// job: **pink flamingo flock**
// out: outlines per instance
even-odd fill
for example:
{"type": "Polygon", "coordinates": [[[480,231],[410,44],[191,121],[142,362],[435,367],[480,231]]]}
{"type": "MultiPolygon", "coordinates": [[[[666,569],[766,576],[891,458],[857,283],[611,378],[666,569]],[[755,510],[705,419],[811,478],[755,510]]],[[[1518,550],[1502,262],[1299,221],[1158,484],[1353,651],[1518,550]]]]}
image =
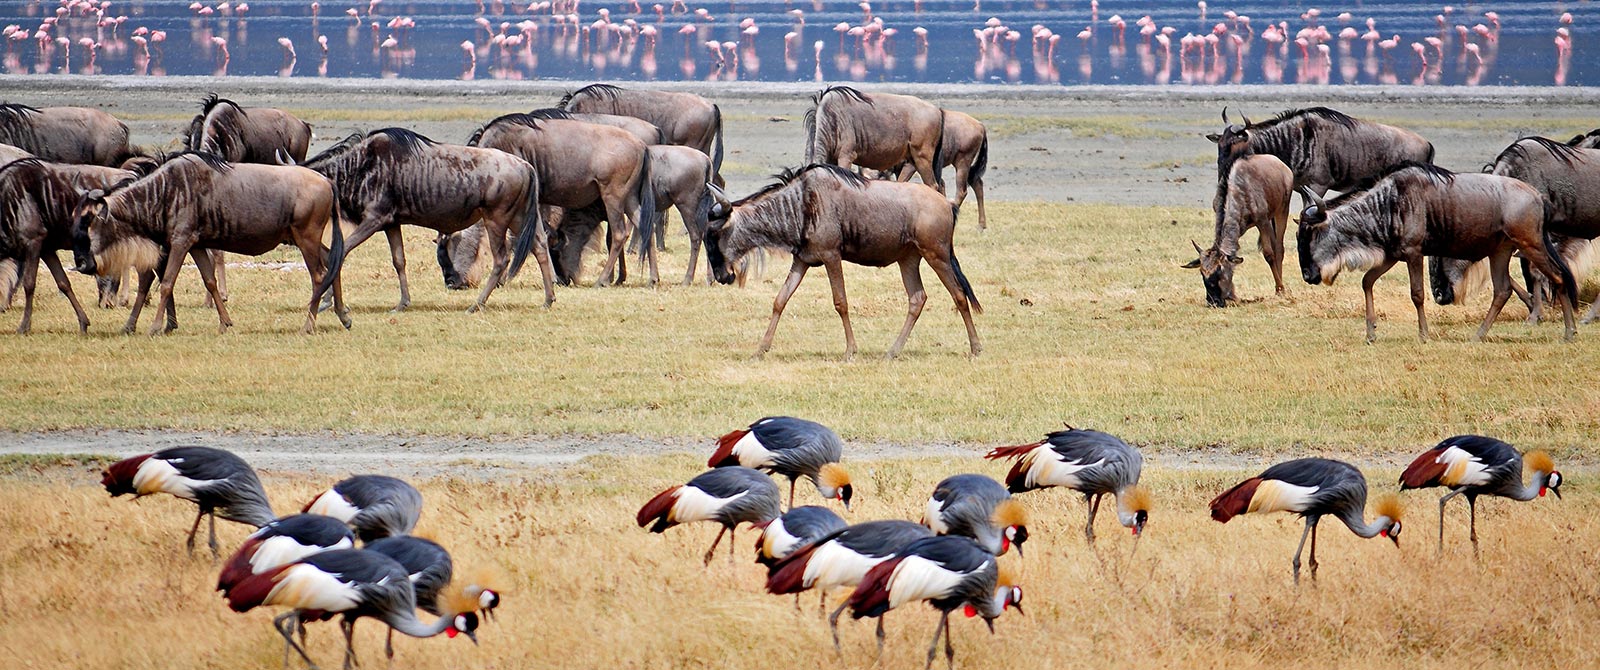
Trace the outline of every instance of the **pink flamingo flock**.
{"type": "MultiPolygon", "coordinates": [[[[1090,22],[1075,33],[1079,46],[1063,47],[1061,34],[1044,24],[1012,27],[999,17],[984,18],[971,29],[976,42],[973,75],[978,80],[1022,81],[1025,59],[1036,82],[1059,82],[1058,58],[1072,58],[1083,81],[1092,79],[1097,46],[1106,45],[1113,70],[1121,70],[1131,47],[1147,83],[1241,83],[1248,63],[1258,57],[1263,80],[1270,83],[1326,84],[1364,79],[1381,83],[1437,84],[1450,66],[1468,86],[1480,83],[1498,55],[1502,18],[1492,10],[1475,16],[1446,5],[1434,18],[1436,30],[1406,38],[1346,12],[1326,18],[1315,8],[1256,27],[1249,16],[1223,10],[1213,22],[1203,0],[1192,15],[1169,17],[1184,25],[1211,25],[1197,32],[1183,31],[1145,14],[1130,23],[1117,13],[1102,20],[1098,0],[1090,0],[1090,22]]],[[[756,45],[763,28],[754,17],[738,17],[731,2],[726,17],[679,0],[645,6],[638,0],[614,0],[585,14],[579,0],[539,0],[526,4],[479,0],[470,38],[461,42],[461,80],[486,75],[507,80],[537,76],[540,54],[589,67],[597,74],[634,67],[648,79],[658,74],[658,42],[675,32],[682,46],[677,62],[682,77],[722,80],[757,79],[762,65],[756,45]]],[[[0,65],[8,73],[101,73],[100,60],[131,55],[134,74],[162,76],[167,33],[144,26],[124,27],[130,17],[114,13],[112,0],[59,0],[55,9],[40,1],[24,8],[39,19],[36,27],[9,24],[0,32],[6,46],[0,65]]],[[[806,50],[807,9],[791,8],[781,18],[784,69],[792,79],[809,60],[812,78],[823,81],[825,61],[836,76],[858,81],[898,70],[901,54],[896,42],[903,29],[875,11],[870,1],[861,1],[830,29],[836,36],[816,35],[806,50]]],[[[346,47],[369,48],[382,77],[397,77],[416,63],[412,17],[384,15],[383,0],[366,0],[327,20],[334,31],[343,26],[346,47]]],[[[230,46],[249,43],[249,3],[225,1],[214,5],[195,2],[189,6],[189,43],[219,76],[229,74],[230,46]]],[[[319,77],[328,73],[328,34],[323,31],[320,2],[310,2],[310,35],[275,37],[283,56],[277,75],[294,76],[298,65],[297,39],[309,45],[319,77]]],[[[1566,84],[1573,48],[1572,15],[1567,12],[1554,21],[1555,84],[1566,84]]],[[[922,73],[929,64],[928,29],[916,24],[910,28],[912,68],[922,73]]],[[[840,7],[809,0],[810,13],[839,12],[840,7]]],[[[913,21],[923,13],[922,0],[913,0],[913,21]]],[[[972,12],[982,12],[982,0],[975,0],[972,12]]]]}

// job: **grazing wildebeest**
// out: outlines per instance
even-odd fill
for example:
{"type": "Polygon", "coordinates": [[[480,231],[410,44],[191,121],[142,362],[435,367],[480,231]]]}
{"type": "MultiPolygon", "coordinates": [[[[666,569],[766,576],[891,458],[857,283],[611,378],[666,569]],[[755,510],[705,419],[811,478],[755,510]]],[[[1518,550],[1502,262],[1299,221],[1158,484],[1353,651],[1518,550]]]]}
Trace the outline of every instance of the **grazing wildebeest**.
{"type": "MultiPolygon", "coordinates": [[[[941,159],[937,169],[955,166],[956,193],[955,201],[958,206],[964,202],[969,186],[975,195],[979,214],[979,230],[986,229],[986,214],[983,189],[983,180],[987,167],[988,144],[986,127],[977,119],[967,114],[951,110],[944,110],[943,131],[940,153],[941,159]]],[[[915,166],[908,161],[901,164],[898,173],[898,181],[907,182],[915,172],[915,166]]]]}
{"type": "MultiPolygon", "coordinates": [[[[1588,248],[1587,241],[1600,236],[1600,149],[1578,148],[1542,137],[1524,137],[1509,145],[1484,171],[1492,174],[1515,178],[1534,187],[1547,201],[1545,229],[1569,265],[1588,248]]],[[[1452,304],[1457,298],[1451,278],[1464,279],[1469,274],[1482,274],[1468,271],[1464,261],[1434,258],[1430,260],[1435,300],[1441,304],[1452,304]]],[[[1525,260],[1525,275],[1529,277],[1529,295],[1518,291],[1519,296],[1529,301],[1530,320],[1535,322],[1540,318],[1543,298],[1548,289],[1534,274],[1527,272],[1525,260]]],[[[1586,323],[1595,317],[1597,302],[1584,319],[1586,323]]]]}
{"type": "Polygon", "coordinates": [[[970,312],[983,310],[952,249],[957,210],[941,195],[923,186],[886,181],[868,181],[842,168],[817,163],[779,175],[776,182],[739,201],[730,203],[717,191],[706,239],[710,265],[724,285],[733,281],[733,264],[757,247],[775,248],[794,255],[791,270],[774,303],[771,320],[757,352],[758,357],[768,351],[783,309],[810,267],[825,266],[829,278],[835,307],[844,325],[847,359],[857,351],[843,281],[842,261],[876,268],[898,262],[910,304],[902,332],[886,354],[892,358],[901,351],[927,300],[920,274],[921,261],[927,261],[951,295],[966,325],[971,356],[982,351],[970,312]]]}
{"type": "Polygon", "coordinates": [[[347,328],[350,324],[337,277],[343,250],[332,185],[318,173],[301,167],[228,163],[210,154],[185,152],[172,157],[147,176],[85,194],[78,208],[73,234],[75,269],[81,273],[120,276],[129,265],[141,272],[140,290],[124,332],[133,331],[150,287],[150,273],[162,263],[160,294],[151,335],[166,332],[161,316],[171,306],[174,286],[186,254],[192,257],[219,315],[219,333],[233,325],[217,288],[208,248],[256,256],[288,243],[300,248],[312,288],[303,332],[313,333],[322,281],[332,281],[336,313],[347,328]],[[332,224],[332,253],[321,245],[322,234],[332,224]]]}
{"type": "MultiPolygon", "coordinates": [[[[1226,108],[1222,114],[1228,129],[1223,133],[1247,131],[1251,153],[1275,155],[1293,171],[1296,188],[1304,187],[1320,197],[1330,190],[1345,191],[1385,173],[1390,167],[1403,162],[1432,163],[1434,147],[1416,133],[1384,124],[1357,119],[1325,107],[1286,110],[1265,122],[1253,123],[1246,117],[1241,128],[1229,123],[1226,108]]],[[[1211,134],[1206,137],[1216,143],[1223,135],[1211,134]]]]}
{"type": "MultiPolygon", "coordinates": [[[[539,203],[569,210],[580,209],[602,201],[610,227],[611,252],[597,285],[605,286],[625,248],[629,231],[638,227],[641,239],[649,240],[655,205],[649,178],[649,147],[621,129],[552,116],[532,114],[509,114],[497,118],[475,131],[467,145],[496,149],[532,160],[539,182],[539,203]]],[[[547,255],[538,258],[547,278],[554,274],[547,255]]],[[[548,227],[555,232],[563,225],[563,216],[552,216],[548,227]]],[[[650,257],[652,285],[659,279],[653,253],[650,257]]],[[[547,281],[547,304],[554,300],[553,289],[547,281]]]]}
{"type": "Polygon", "coordinates": [[[912,96],[878,93],[867,94],[848,86],[831,86],[816,94],[805,118],[807,135],[806,162],[832,164],[851,171],[857,166],[882,171],[892,170],[905,162],[910,162],[925,184],[942,193],[943,183],[939,168],[943,163],[944,112],[937,106],[912,96]]]}
{"type": "MultiPolygon", "coordinates": [[[[388,128],[351,136],[307,161],[305,166],[333,180],[340,217],[355,224],[346,243],[346,254],[379,231],[386,233],[400,288],[400,300],[393,310],[402,311],[411,304],[400,225],[415,225],[450,235],[482,219],[488,227],[495,267],[468,313],[480,310],[496,286],[515,276],[531,248],[545,268],[548,263],[543,231],[544,224],[538,208],[540,189],[537,173],[524,159],[491,149],[442,144],[406,129],[388,128]],[[506,245],[507,230],[520,229],[509,262],[506,245]]],[[[551,276],[547,270],[544,277],[549,305],[551,276]]]]}
{"type": "Polygon", "coordinates": [[[25,308],[17,333],[26,334],[30,331],[38,264],[42,261],[49,269],[59,290],[66,296],[76,314],[80,332],[87,332],[89,318],[74,293],[56,252],[71,249],[74,209],[83,193],[96,189],[104,189],[123,180],[133,178],[135,173],[115,168],[87,165],[51,164],[36,158],[25,158],[0,166],[0,256],[22,268],[20,282],[25,295],[25,308]]]}
{"type": "Polygon", "coordinates": [[[1274,276],[1276,294],[1283,295],[1282,267],[1284,244],[1294,177],[1292,172],[1280,159],[1271,155],[1250,153],[1249,131],[1237,126],[1230,126],[1218,142],[1218,182],[1213,204],[1215,219],[1215,237],[1210,249],[1202,250],[1195,244],[1199,256],[1182,267],[1200,269],[1208,305],[1220,308],[1237,301],[1233,283],[1234,267],[1244,261],[1239,255],[1239,237],[1250,228],[1257,228],[1259,247],[1274,276]]]}
{"type": "Polygon", "coordinates": [[[127,127],[109,114],[95,109],[75,107],[56,107],[36,108],[18,104],[0,104],[0,142],[14,146],[46,161],[114,167],[139,154],[128,144],[129,133],[127,127]]]}
{"type": "Polygon", "coordinates": [[[1417,312],[1419,338],[1426,342],[1428,334],[1424,308],[1423,257],[1441,256],[1471,261],[1489,258],[1495,293],[1493,302],[1474,339],[1483,339],[1511,293],[1508,266],[1514,252],[1525,258],[1553,284],[1562,299],[1568,340],[1574,335],[1573,308],[1576,302],[1576,282],[1543,231],[1546,204],[1535,188],[1512,178],[1482,174],[1458,174],[1430,165],[1405,162],[1368,188],[1355,190],[1328,202],[1304,189],[1301,196],[1312,204],[1303,211],[1298,233],[1299,254],[1303,278],[1309,284],[1331,284],[1342,269],[1363,270],[1368,343],[1375,340],[1374,282],[1398,262],[1406,262],[1410,276],[1411,296],[1417,312]]]}
{"type": "MultiPolygon", "coordinates": [[[[200,113],[193,118],[185,134],[184,142],[186,150],[210,153],[232,163],[295,164],[305,161],[312,133],[310,125],[287,112],[273,108],[244,108],[231,100],[219,98],[214,92],[202,100],[200,113]]],[[[212,250],[211,254],[221,296],[227,298],[226,268],[224,254],[212,250]]]]}
{"type": "MultiPolygon", "coordinates": [[[[693,281],[713,199],[710,190],[711,166],[709,157],[692,148],[670,145],[654,145],[649,150],[651,163],[649,177],[654,193],[656,208],[651,229],[656,231],[659,240],[667,209],[675,208],[683,220],[691,241],[688,265],[683,283],[688,286],[693,281]]],[[[569,284],[580,275],[581,255],[605,214],[603,206],[592,205],[582,209],[565,211],[560,228],[550,234],[550,252],[558,284],[569,284]]],[[[480,227],[475,226],[458,235],[439,239],[440,262],[448,285],[454,289],[476,284],[482,274],[480,256],[484,241],[480,227]]],[[[715,278],[709,268],[705,276],[709,285],[715,278]]]]}
{"type": "Polygon", "coordinates": [[[720,173],[724,150],[722,114],[719,107],[694,94],[673,92],[626,89],[608,84],[593,84],[567,94],[558,102],[557,107],[570,112],[609,114],[639,118],[656,126],[661,134],[661,140],[646,144],[667,144],[692,147],[711,157],[716,184],[722,185],[720,173]]]}

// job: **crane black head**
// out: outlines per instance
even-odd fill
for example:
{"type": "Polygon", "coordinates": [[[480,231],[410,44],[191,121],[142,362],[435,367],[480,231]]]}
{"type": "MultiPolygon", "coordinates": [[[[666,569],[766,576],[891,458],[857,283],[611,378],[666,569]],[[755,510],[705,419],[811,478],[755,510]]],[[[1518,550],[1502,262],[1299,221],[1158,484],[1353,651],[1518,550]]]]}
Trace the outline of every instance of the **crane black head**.
{"type": "Polygon", "coordinates": [[[453,616],[450,627],[445,630],[447,637],[454,638],[458,633],[467,636],[475,645],[479,644],[474,631],[478,628],[479,620],[477,614],[473,612],[463,612],[453,616]]]}
{"type": "Polygon", "coordinates": [[[1000,553],[1004,553],[1014,545],[1020,557],[1023,553],[1023,545],[1029,537],[1027,527],[1027,509],[1014,499],[1008,499],[996,505],[992,518],[993,525],[1001,530],[1002,538],[1000,553]]]}
{"type": "Polygon", "coordinates": [[[1560,492],[1560,488],[1562,481],[1562,474],[1558,471],[1551,471],[1547,478],[1545,489],[1554,494],[1559,500],[1562,496],[1560,492]]]}

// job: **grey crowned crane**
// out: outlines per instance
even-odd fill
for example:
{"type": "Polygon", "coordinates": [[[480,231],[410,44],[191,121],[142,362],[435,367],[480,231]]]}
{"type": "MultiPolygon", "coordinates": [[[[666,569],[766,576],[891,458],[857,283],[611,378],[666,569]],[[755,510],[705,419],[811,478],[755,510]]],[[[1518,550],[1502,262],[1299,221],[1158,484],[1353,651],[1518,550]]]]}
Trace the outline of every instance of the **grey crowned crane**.
{"type": "MultiPolygon", "coordinates": [[[[491,587],[479,584],[454,585],[454,566],[451,556],[442,546],[431,540],[413,536],[395,536],[377,540],[367,545],[364,549],[386,555],[393,559],[407,571],[413,588],[417,607],[435,616],[442,615],[445,596],[449,596],[454,603],[472,605],[487,619],[491,619],[500,599],[498,592],[491,587]]],[[[393,627],[386,636],[385,654],[388,659],[393,659],[393,627]]]]}
{"type": "Polygon", "coordinates": [[[1446,503],[1457,495],[1464,495],[1469,503],[1470,536],[1475,556],[1478,551],[1478,539],[1475,527],[1475,503],[1478,496],[1484,495],[1502,497],[1520,501],[1529,501],[1542,496],[1548,491],[1560,498],[1561,475],[1546,452],[1536,451],[1524,456],[1509,444],[1494,438],[1472,435],[1462,435],[1446,439],[1417,457],[1404,471],[1399,479],[1402,489],[1443,487],[1451,489],[1439,501],[1439,550],[1443,549],[1443,522],[1446,503]],[[1523,482],[1524,465],[1533,472],[1531,480],[1526,486],[1523,482]]]}
{"type": "Polygon", "coordinates": [[[1001,573],[995,556],[967,537],[944,536],[919,540],[904,547],[896,556],[873,567],[851,595],[848,602],[854,618],[880,617],[888,611],[910,603],[926,601],[941,613],[927,657],[926,668],[931,668],[942,633],[944,638],[947,667],[953,668],[954,651],[949,629],[949,614],[961,607],[968,617],[982,616],[992,634],[994,621],[1009,606],[1021,611],[1022,590],[1011,575],[1001,573]]]}
{"type": "MultiPolygon", "coordinates": [[[[801,548],[770,567],[766,588],[772,595],[797,594],[810,589],[817,589],[825,601],[829,590],[842,587],[855,588],[873,567],[889,559],[909,544],[933,535],[925,525],[899,520],[883,520],[856,524],[821,538],[801,548]]],[[[827,617],[836,650],[840,648],[837,624],[839,616],[849,604],[847,600],[827,617]]],[[[879,616],[876,634],[881,653],[884,638],[883,619],[879,616]]]]}
{"type": "MultiPolygon", "coordinates": [[[[641,508],[635,518],[640,527],[648,526],[651,533],[660,533],[677,525],[700,521],[714,521],[723,526],[704,558],[705,564],[709,564],[723,535],[734,531],[739,522],[762,526],[780,515],[780,496],[777,485],[768,476],[750,468],[734,466],[713,469],[699,475],[683,485],[672,487],[656,495],[641,508]]],[[[729,560],[733,562],[734,538],[730,537],[729,560]]]]}
{"type": "Polygon", "coordinates": [[[311,514],[297,514],[272,521],[249,536],[224,566],[219,576],[217,590],[227,591],[245,578],[291,563],[313,554],[331,550],[354,548],[355,537],[347,525],[330,517],[311,514]]]}
{"type": "Polygon", "coordinates": [[[708,461],[708,467],[716,468],[737,465],[774,473],[788,478],[790,485],[788,506],[793,508],[795,484],[800,476],[809,479],[824,499],[840,501],[846,509],[850,507],[853,491],[849,474],[839,463],[842,457],[843,442],[834,431],[818,423],[793,417],[779,416],[762,418],[744,429],[733,431],[719,438],[717,450],[708,461]]]}
{"type": "Polygon", "coordinates": [[[386,537],[409,534],[416,526],[422,510],[422,495],[412,485],[393,477],[377,475],[356,475],[341,481],[315,498],[303,508],[302,512],[330,516],[348,524],[363,544],[386,537]]]}
{"type": "Polygon", "coordinates": [[[356,661],[352,638],[354,623],[361,617],[375,618],[404,634],[416,637],[432,637],[443,632],[451,637],[463,633],[476,644],[477,617],[472,603],[445,608],[446,614],[427,624],[417,618],[414,590],[405,568],[388,556],[368,550],[344,549],[314,554],[294,563],[248,577],[237,584],[225,594],[233,611],[246,612],[260,606],[284,607],[291,611],[274,618],[274,626],[285,641],[285,669],[288,665],[289,649],[297,651],[309,666],[316,667],[303,647],[294,641],[293,634],[302,617],[315,620],[342,614],[341,628],[346,640],[344,667],[348,670],[356,661]]]}
{"type": "Polygon", "coordinates": [[[210,515],[210,532],[209,543],[214,559],[220,558],[215,522],[218,517],[260,528],[276,519],[257,474],[246,462],[231,452],[207,447],[192,446],[171,448],[125,459],[111,465],[103,473],[101,485],[114,497],[131,493],[137,498],[158,493],[165,493],[196,503],[198,511],[186,543],[189,552],[193,553],[195,537],[201,520],[210,515]]]}
{"type": "Polygon", "coordinates": [[[1308,535],[1311,539],[1310,570],[1314,580],[1318,566],[1315,554],[1317,525],[1322,516],[1331,515],[1339,519],[1353,532],[1363,538],[1386,537],[1398,545],[1403,510],[1397,496],[1381,497],[1374,508],[1378,518],[1368,524],[1364,516],[1367,497],[1366,479],[1356,467],[1340,461],[1318,458],[1305,458],[1272,465],[1260,475],[1246,480],[1217,496],[1210,504],[1212,519],[1224,523],[1236,516],[1248,513],[1283,511],[1299,514],[1305,521],[1305,529],[1292,561],[1294,580],[1298,584],[1301,562],[1300,557],[1308,535]]]}
{"type": "Polygon", "coordinates": [[[1048,433],[1046,439],[1027,445],[995,448],[985,456],[989,459],[1016,459],[1006,478],[1007,489],[1013,494],[1051,487],[1065,487],[1085,495],[1088,511],[1085,535],[1090,544],[1094,543],[1094,521],[1104,495],[1111,494],[1116,501],[1118,522],[1136,537],[1141,536],[1149,515],[1150,501],[1148,492],[1139,486],[1142,464],[1141,452],[1116,437],[1099,430],[1070,429],[1048,433]]]}
{"type": "Polygon", "coordinates": [[[756,562],[769,568],[802,547],[846,527],[844,520],[831,510],[818,506],[804,506],[790,509],[779,517],[764,525],[756,544],[757,555],[756,562]]]}
{"type": "Polygon", "coordinates": [[[958,535],[974,539],[986,550],[998,557],[1014,546],[1021,556],[1023,544],[1028,540],[1026,509],[1014,499],[1006,488],[991,478],[976,474],[963,474],[949,477],[938,483],[928,502],[923,522],[938,535],[958,535]]]}

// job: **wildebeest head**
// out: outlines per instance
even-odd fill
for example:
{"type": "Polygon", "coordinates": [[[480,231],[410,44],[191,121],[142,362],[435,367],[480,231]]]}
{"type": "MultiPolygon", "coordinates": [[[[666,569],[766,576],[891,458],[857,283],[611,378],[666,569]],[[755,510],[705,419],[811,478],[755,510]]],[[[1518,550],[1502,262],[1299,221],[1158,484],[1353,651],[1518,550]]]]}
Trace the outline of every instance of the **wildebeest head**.
{"type": "Polygon", "coordinates": [[[713,184],[707,183],[708,189],[714,200],[709,210],[705,240],[708,262],[718,282],[725,285],[734,283],[736,276],[734,265],[739,259],[729,257],[728,250],[729,236],[725,233],[733,211],[733,205],[722,190],[713,184]]]}
{"type": "Polygon", "coordinates": [[[1247,117],[1242,117],[1244,123],[1240,124],[1232,123],[1228,116],[1226,107],[1221,113],[1226,127],[1221,134],[1214,133],[1206,135],[1207,139],[1218,145],[1219,159],[1219,165],[1226,165],[1231,164],[1232,160],[1249,153],[1249,144],[1250,134],[1249,127],[1251,123],[1247,117]]]}
{"type": "Polygon", "coordinates": [[[162,251],[154,241],[135,232],[111,213],[106,201],[106,191],[96,189],[83,194],[74,209],[73,246],[75,269],[82,274],[121,277],[130,267],[140,271],[154,270],[160,262],[162,251]]]}
{"type": "Polygon", "coordinates": [[[1299,190],[1306,205],[1298,222],[1297,241],[1299,260],[1304,281],[1309,284],[1331,284],[1336,277],[1339,267],[1335,265],[1331,276],[1324,276],[1322,264],[1314,259],[1314,254],[1319,238],[1323,238],[1328,230],[1326,204],[1322,198],[1303,188],[1299,190]]]}
{"type": "Polygon", "coordinates": [[[1199,270],[1206,293],[1206,301],[1209,306],[1223,309],[1228,303],[1237,301],[1232,279],[1235,266],[1243,262],[1243,258],[1236,255],[1227,255],[1215,247],[1202,250],[1196,242],[1191,242],[1198,254],[1196,259],[1185,264],[1181,267],[1199,270]]]}
{"type": "Polygon", "coordinates": [[[446,287],[450,290],[461,290],[467,288],[467,284],[457,270],[454,256],[460,246],[459,242],[460,232],[446,234],[441,234],[436,239],[436,257],[441,269],[446,287]]]}

